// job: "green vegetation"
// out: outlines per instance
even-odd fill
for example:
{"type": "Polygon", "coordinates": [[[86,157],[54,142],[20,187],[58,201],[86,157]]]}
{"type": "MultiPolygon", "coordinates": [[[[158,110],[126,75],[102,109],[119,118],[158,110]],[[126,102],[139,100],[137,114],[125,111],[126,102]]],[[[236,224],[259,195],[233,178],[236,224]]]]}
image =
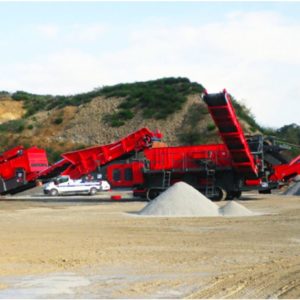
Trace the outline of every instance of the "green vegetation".
{"type": "Polygon", "coordinates": [[[274,130],[269,133],[273,133],[272,135],[279,139],[284,143],[288,143],[291,148],[290,152],[291,152],[293,157],[294,157],[300,154],[300,126],[294,123],[293,124],[287,125],[284,126],[276,130],[274,130]]]}
{"type": "Polygon", "coordinates": [[[5,91],[0,91],[0,101],[1,99],[1,98],[5,98],[10,96],[9,92],[5,91]]]}
{"type": "Polygon", "coordinates": [[[207,129],[208,131],[212,131],[216,128],[215,124],[211,123],[207,124],[207,129]]]}
{"type": "Polygon", "coordinates": [[[63,118],[62,117],[58,117],[53,120],[53,124],[58,125],[62,123],[63,122],[63,118]]]}
{"type": "Polygon", "coordinates": [[[127,109],[123,109],[119,111],[111,114],[107,114],[104,118],[104,121],[109,124],[113,127],[119,127],[124,125],[126,120],[129,120],[133,118],[134,117],[134,113],[131,110],[127,109]]]}
{"type": "Polygon", "coordinates": [[[25,120],[23,119],[16,119],[18,120],[14,120],[8,121],[4,123],[0,124],[0,132],[4,132],[21,133],[25,128],[25,120]]]}
{"type": "Polygon", "coordinates": [[[235,98],[231,96],[232,100],[232,103],[238,117],[243,120],[247,122],[251,127],[251,131],[253,132],[258,131],[262,132],[263,130],[263,128],[256,122],[255,117],[252,113],[249,108],[248,108],[243,104],[239,103],[235,98]]]}
{"type": "Polygon", "coordinates": [[[19,101],[24,101],[24,106],[27,112],[25,117],[30,116],[39,111],[44,110],[49,110],[55,108],[62,108],[68,105],[77,106],[89,102],[94,98],[98,96],[104,96],[108,98],[115,97],[119,97],[123,98],[123,102],[119,106],[118,111],[106,117],[106,120],[113,126],[120,126],[133,117],[135,112],[134,109],[141,109],[145,118],[165,119],[169,115],[180,109],[186,100],[187,95],[195,93],[202,93],[204,90],[203,86],[197,83],[191,82],[186,78],[163,78],[161,79],[144,82],[139,82],[109,86],[93,90],[91,92],[68,96],[62,96],[40,95],[33,94],[22,91],[17,91],[11,95],[12,99],[19,101]]]}
{"type": "Polygon", "coordinates": [[[85,103],[89,102],[97,96],[101,95],[100,90],[94,90],[94,91],[86,93],[68,96],[63,96],[41,95],[33,94],[22,91],[17,91],[11,95],[12,99],[18,101],[24,101],[24,106],[27,111],[25,117],[28,117],[39,111],[46,110],[50,110],[54,108],[62,108],[69,105],[74,106],[78,106],[85,103]]]}
{"type": "MultiPolygon", "coordinates": [[[[145,118],[165,119],[169,115],[181,109],[186,100],[188,95],[196,93],[202,93],[204,90],[203,86],[197,83],[190,82],[188,78],[164,78],[156,80],[144,82],[138,82],[130,84],[120,84],[113,86],[102,88],[101,93],[107,97],[121,97],[125,99],[119,106],[119,111],[111,116],[111,124],[118,119],[122,122],[133,117],[134,114],[132,110],[137,109],[141,110],[145,118]]],[[[106,121],[110,119],[106,117],[106,121]]]]}
{"type": "Polygon", "coordinates": [[[46,147],[45,149],[47,154],[49,164],[51,164],[55,162],[56,162],[61,159],[61,152],[59,151],[57,151],[50,147],[46,147]]]}
{"type": "Polygon", "coordinates": [[[211,135],[206,129],[198,126],[203,119],[207,117],[208,111],[207,107],[203,103],[199,102],[200,103],[195,103],[190,106],[185,117],[182,128],[180,128],[178,134],[179,142],[184,145],[196,145],[203,144],[207,143],[211,135]]]}
{"type": "Polygon", "coordinates": [[[296,124],[289,124],[291,125],[286,125],[276,130],[276,134],[278,138],[280,138],[284,140],[288,140],[291,143],[295,144],[300,145],[300,126],[296,124]]]}

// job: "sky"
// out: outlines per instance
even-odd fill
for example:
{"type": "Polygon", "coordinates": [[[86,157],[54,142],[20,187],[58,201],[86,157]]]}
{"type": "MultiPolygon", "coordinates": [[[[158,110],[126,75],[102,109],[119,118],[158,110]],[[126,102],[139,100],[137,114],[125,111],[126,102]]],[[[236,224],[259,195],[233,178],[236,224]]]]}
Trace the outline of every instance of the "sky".
{"type": "Polygon", "coordinates": [[[151,80],[164,77],[186,77],[203,85],[209,93],[216,93],[225,89],[248,107],[261,125],[274,128],[293,123],[300,124],[300,2],[123,2],[0,2],[0,90],[12,92],[19,90],[43,94],[62,94],[66,95],[89,91],[107,85],[129,82],[151,80]]]}

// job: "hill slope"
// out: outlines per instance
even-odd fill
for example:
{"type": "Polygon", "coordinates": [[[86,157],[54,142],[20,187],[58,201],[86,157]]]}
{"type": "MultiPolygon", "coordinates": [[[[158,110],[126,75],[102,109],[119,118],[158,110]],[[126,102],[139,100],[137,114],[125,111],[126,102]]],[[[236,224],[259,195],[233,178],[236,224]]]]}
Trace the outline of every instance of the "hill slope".
{"type": "MultiPolygon", "coordinates": [[[[87,93],[69,96],[36,95],[20,91],[12,94],[5,92],[0,92],[0,146],[2,151],[19,144],[27,146],[34,145],[46,148],[52,161],[58,160],[60,153],[96,144],[106,144],[114,141],[142,127],[147,127],[152,130],[159,129],[164,135],[164,141],[170,145],[211,143],[220,142],[213,122],[201,97],[205,87],[199,84],[191,82],[185,78],[164,78],[157,80],[127,84],[120,84],[95,90],[87,93]]],[[[245,133],[256,133],[264,131],[255,121],[249,110],[234,99],[234,105],[245,133]]],[[[288,131],[293,138],[292,143],[300,142],[300,129],[295,125],[292,129],[288,127],[280,131],[272,130],[267,133],[275,134],[280,133],[284,135],[288,131]]]]}

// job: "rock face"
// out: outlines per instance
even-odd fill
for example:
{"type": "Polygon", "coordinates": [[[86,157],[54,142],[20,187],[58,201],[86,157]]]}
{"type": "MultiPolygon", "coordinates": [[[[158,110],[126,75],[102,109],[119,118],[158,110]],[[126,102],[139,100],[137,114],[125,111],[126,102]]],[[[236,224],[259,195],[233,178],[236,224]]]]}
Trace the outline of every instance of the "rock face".
{"type": "MultiPolygon", "coordinates": [[[[190,108],[193,104],[205,105],[201,101],[200,96],[191,94],[181,110],[169,116],[166,120],[146,119],[143,116],[141,111],[136,111],[133,119],[126,121],[125,125],[118,127],[111,127],[106,124],[104,120],[104,116],[117,110],[118,106],[121,102],[122,99],[97,97],[89,103],[82,106],[74,117],[74,119],[66,126],[62,137],[67,140],[70,139],[75,140],[79,143],[88,144],[106,144],[117,140],[143,127],[147,127],[151,130],[159,129],[163,134],[163,138],[164,142],[170,145],[179,145],[179,136],[178,132],[185,126],[187,122],[186,118],[190,108]]],[[[199,111],[198,122],[203,127],[207,126],[207,122],[211,119],[209,115],[202,116],[199,111]]]]}

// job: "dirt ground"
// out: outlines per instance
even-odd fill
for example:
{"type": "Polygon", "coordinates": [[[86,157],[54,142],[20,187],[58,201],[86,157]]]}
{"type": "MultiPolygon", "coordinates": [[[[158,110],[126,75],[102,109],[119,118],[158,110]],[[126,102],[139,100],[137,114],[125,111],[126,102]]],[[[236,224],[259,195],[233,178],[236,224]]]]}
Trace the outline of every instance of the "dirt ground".
{"type": "Polygon", "coordinates": [[[0,298],[44,297],[55,298],[226,298],[300,298],[300,197],[291,196],[257,195],[249,195],[240,202],[252,211],[266,214],[257,216],[232,218],[216,217],[183,218],[169,217],[143,217],[133,214],[145,206],[145,202],[77,202],[0,201],[0,298]]]}

